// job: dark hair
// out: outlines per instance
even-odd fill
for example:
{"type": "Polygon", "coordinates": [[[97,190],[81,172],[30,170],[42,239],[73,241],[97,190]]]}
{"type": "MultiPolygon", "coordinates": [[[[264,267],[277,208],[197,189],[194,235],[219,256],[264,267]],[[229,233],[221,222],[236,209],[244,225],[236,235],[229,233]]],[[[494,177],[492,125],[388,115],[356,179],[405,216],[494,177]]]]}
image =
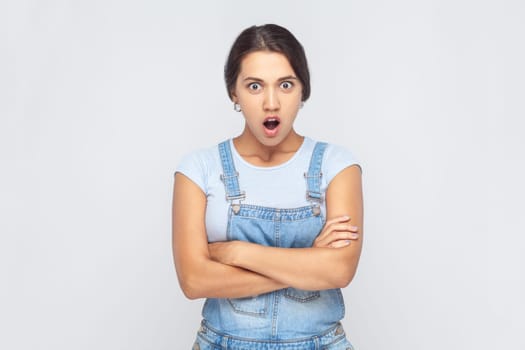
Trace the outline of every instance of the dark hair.
{"type": "Polygon", "coordinates": [[[310,77],[305,53],[303,47],[290,31],[280,26],[273,24],[267,24],[260,26],[253,26],[248,28],[241,32],[233,44],[224,68],[224,75],[228,94],[231,99],[236,82],[239,73],[242,60],[247,54],[257,51],[269,51],[283,54],[288,60],[298,78],[302,84],[302,101],[306,101],[310,95],[310,77]]]}

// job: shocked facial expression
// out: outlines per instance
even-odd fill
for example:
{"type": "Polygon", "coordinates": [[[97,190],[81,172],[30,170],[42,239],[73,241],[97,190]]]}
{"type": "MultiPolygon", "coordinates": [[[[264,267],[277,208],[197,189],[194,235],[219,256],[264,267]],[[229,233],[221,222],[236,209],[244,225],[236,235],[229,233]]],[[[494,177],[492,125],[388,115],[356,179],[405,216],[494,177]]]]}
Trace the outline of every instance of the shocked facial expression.
{"type": "Polygon", "coordinates": [[[246,121],[245,133],[248,132],[262,144],[268,146],[275,146],[283,142],[293,129],[293,123],[301,104],[302,90],[302,85],[286,57],[279,53],[267,51],[257,51],[247,55],[242,61],[240,70],[232,96],[233,101],[239,104],[246,121]]]}

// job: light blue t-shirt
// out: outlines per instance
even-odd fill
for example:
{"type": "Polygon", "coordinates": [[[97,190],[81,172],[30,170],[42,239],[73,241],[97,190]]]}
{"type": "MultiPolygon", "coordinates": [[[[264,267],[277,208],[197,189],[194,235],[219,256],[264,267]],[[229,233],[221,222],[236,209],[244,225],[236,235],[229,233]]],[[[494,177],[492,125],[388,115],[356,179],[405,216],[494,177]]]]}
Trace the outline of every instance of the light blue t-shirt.
{"type": "MultiPolygon", "coordinates": [[[[262,167],[253,165],[244,160],[237,151],[231,139],[229,140],[235,167],[239,175],[239,188],[246,193],[246,199],[241,203],[277,208],[295,208],[310,205],[306,198],[306,180],[304,175],[307,171],[316,141],[305,136],[303,143],[295,154],[286,162],[276,166],[268,167],[262,167]]],[[[209,242],[226,241],[227,220],[229,203],[226,199],[225,188],[220,176],[223,172],[217,144],[213,147],[196,151],[184,157],[179,164],[176,171],[186,176],[191,180],[203,191],[207,198],[206,217],[206,229],[209,242]]],[[[339,172],[350,166],[358,164],[353,155],[344,148],[333,144],[328,144],[323,157],[321,190],[323,195],[331,181],[339,172]]],[[[324,203],[321,207],[323,215],[327,215],[324,203]]]]}

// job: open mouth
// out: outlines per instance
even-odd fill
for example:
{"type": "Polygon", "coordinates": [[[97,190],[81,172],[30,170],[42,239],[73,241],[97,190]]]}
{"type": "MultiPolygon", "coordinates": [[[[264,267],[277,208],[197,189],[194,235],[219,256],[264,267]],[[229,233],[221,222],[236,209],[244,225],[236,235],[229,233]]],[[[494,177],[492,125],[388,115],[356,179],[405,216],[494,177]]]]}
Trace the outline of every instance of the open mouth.
{"type": "Polygon", "coordinates": [[[280,120],[278,118],[274,117],[268,117],[263,123],[264,127],[269,130],[274,130],[280,124],[280,120]]]}

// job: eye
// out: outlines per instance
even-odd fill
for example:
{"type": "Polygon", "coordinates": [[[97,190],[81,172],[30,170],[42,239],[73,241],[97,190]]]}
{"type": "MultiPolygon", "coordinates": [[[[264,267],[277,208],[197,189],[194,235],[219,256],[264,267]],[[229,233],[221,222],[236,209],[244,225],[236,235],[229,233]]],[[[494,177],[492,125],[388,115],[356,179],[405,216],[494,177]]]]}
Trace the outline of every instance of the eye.
{"type": "Polygon", "coordinates": [[[248,85],[248,89],[254,91],[252,92],[256,92],[260,90],[261,88],[261,87],[260,83],[254,82],[249,84],[248,85]]]}
{"type": "Polygon", "coordinates": [[[281,88],[287,90],[292,88],[293,87],[293,83],[289,81],[285,81],[280,84],[280,86],[281,88]]]}

